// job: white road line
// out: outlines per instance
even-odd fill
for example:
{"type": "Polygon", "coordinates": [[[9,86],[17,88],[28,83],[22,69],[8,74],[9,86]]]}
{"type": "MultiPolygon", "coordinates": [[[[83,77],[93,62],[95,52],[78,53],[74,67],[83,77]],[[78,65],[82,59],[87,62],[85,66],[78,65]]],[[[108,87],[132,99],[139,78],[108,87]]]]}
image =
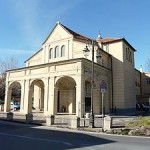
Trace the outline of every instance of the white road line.
{"type": "Polygon", "coordinates": [[[22,136],[13,134],[1,133],[0,134],[0,135],[9,136],[15,137],[28,139],[35,140],[44,141],[49,142],[62,143],[69,146],[72,146],[72,144],[68,142],[61,141],[55,140],[50,140],[46,139],[36,138],[26,136],[22,136]]]}

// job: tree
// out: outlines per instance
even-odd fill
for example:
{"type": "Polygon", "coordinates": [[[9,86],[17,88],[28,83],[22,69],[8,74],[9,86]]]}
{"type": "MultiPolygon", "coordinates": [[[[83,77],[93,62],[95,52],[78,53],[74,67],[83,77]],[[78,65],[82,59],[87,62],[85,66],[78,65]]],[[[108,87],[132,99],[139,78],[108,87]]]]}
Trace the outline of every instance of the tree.
{"type": "Polygon", "coordinates": [[[0,74],[2,77],[4,73],[5,75],[6,70],[14,69],[18,67],[18,61],[15,57],[11,57],[11,58],[3,60],[0,60],[0,74]]]}
{"type": "Polygon", "coordinates": [[[0,59],[0,99],[4,99],[5,93],[5,87],[6,75],[6,71],[12,69],[14,69],[18,67],[18,60],[14,57],[9,57],[11,58],[3,59],[5,60],[0,59]]]}

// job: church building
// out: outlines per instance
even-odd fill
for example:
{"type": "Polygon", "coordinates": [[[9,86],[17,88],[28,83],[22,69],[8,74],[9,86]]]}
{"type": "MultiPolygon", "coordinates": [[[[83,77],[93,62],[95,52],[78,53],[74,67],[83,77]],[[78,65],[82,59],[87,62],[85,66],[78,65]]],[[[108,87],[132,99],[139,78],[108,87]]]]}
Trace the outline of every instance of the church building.
{"type": "Polygon", "coordinates": [[[73,114],[82,118],[84,115],[92,110],[95,115],[101,115],[103,108],[106,114],[111,114],[115,108],[118,112],[125,113],[135,110],[137,97],[136,95],[141,93],[139,85],[139,87],[135,85],[136,81],[140,84],[140,72],[136,71],[134,65],[134,52],[136,51],[125,38],[103,38],[99,35],[96,40],[80,34],[70,29],[59,22],[58,21],[43,43],[40,50],[39,50],[33,55],[25,61],[26,66],[25,67],[7,71],[5,103],[4,112],[10,112],[10,105],[12,98],[12,93],[14,85],[19,85],[21,90],[20,103],[20,113],[27,114],[33,111],[41,111],[45,115],[68,114],[73,114]]]}

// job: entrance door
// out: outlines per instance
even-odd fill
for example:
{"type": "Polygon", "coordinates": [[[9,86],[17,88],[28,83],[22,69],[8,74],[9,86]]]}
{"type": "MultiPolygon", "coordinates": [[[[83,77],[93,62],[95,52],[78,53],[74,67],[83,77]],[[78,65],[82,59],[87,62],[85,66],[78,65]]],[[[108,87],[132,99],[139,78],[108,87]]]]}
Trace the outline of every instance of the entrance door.
{"type": "Polygon", "coordinates": [[[90,112],[91,110],[91,98],[90,97],[86,97],[85,100],[85,112],[90,112]]]}

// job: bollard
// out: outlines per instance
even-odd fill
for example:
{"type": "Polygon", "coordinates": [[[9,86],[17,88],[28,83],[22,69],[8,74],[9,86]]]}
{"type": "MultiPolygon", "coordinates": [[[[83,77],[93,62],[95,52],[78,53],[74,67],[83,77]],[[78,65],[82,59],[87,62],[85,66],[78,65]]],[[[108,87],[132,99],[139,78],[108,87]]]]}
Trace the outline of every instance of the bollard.
{"type": "Polygon", "coordinates": [[[109,116],[105,117],[104,118],[103,129],[104,131],[109,130],[111,129],[112,125],[112,118],[109,116]]]}
{"type": "Polygon", "coordinates": [[[7,115],[7,120],[9,121],[13,121],[13,113],[12,112],[8,112],[7,115]]]}
{"type": "Polygon", "coordinates": [[[46,118],[46,125],[49,126],[54,125],[54,121],[55,117],[54,115],[47,115],[46,118]]]}
{"type": "Polygon", "coordinates": [[[72,118],[71,121],[71,128],[76,129],[80,126],[80,118],[76,116],[72,118]]]}
{"type": "Polygon", "coordinates": [[[28,124],[32,122],[33,122],[33,114],[29,113],[27,114],[26,115],[26,123],[28,123],[28,124]]]}

